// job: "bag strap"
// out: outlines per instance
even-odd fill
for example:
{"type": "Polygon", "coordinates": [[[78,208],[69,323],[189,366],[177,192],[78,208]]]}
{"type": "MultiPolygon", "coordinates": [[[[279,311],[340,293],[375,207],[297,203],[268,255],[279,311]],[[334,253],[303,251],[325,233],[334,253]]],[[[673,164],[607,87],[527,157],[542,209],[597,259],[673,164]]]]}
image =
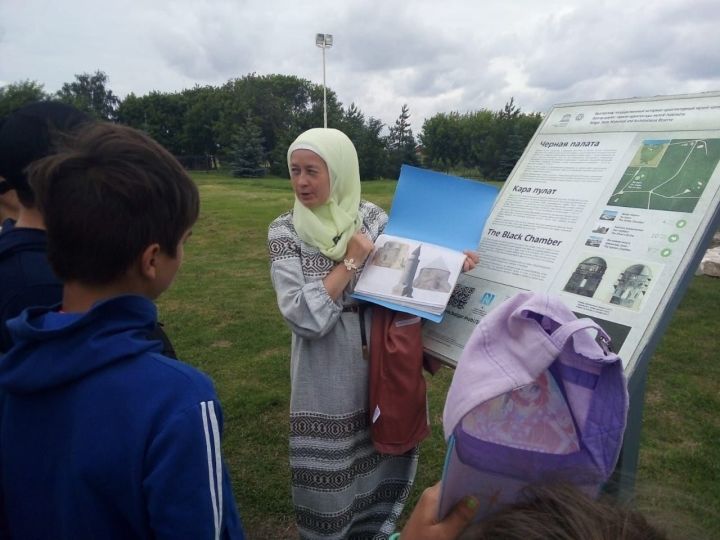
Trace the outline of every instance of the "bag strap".
{"type": "Polygon", "coordinates": [[[570,337],[577,332],[587,329],[593,329],[607,337],[607,336],[600,326],[591,319],[587,318],[580,318],[564,323],[551,334],[552,341],[560,348],[562,348],[570,337]]]}
{"type": "Polygon", "coordinates": [[[369,360],[369,346],[367,338],[366,328],[365,321],[365,312],[367,308],[367,304],[361,301],[358,305],[358,313],[360,329],[362,355],[365,360],[369,360]]]}
{"type": "Polygon", "coordinates": [[[580,318],[563,324],[549,336],[552,341],[559,350],[562,350],[568,341],[577,333],[587,330],[596,330],[597,336],[594,341],[596,344],[593,351],[583,351],[588,353],[598,352],[591,358],[605,362],[613,362],[618,360],[618,356],[611,350],[610,346],[611,340],[607,333],[595,322],[591,319],[587,318],[580,318]]]}
{"type": "Polygon", "coordinates": [[[560,325],[549,337],[552,344],[560,351],[564,348],[568,340],[580,332],[574,342],[576,351],[586,357],[602,363],[613,363],[620,360],[616,353],[610,347],[611,340],[608,335],[598,324],[588,317],[578,319],[558,298],[542,293],[528,293],[517,294],[517,303],[510,316],[512,318],[527,319],[529,314],[547,318],[560,325]],[[585,330],[595,330],[597,336],[593,337],[587,333],[581,333],[585,330]]]}

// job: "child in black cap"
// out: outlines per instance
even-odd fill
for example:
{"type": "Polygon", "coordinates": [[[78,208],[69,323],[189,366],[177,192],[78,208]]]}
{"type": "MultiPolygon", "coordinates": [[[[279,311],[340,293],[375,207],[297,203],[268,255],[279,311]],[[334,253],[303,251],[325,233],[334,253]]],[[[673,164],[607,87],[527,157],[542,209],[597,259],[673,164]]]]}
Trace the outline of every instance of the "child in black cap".
{"type": "MultiPolygon", "coordinates": [[[[6,322],[20,314],[27,307],[50,306],[60,303],[62,296],[62,284],[51,269],[47,259],[47,242],[44,219],[36,206],[35,196],[28,182],[26,171],[33,162],[54,153],[58,140],[71,135],[84,125],[92,121],[89,116],[75,108],[62,103],[49,101],[33,103],[15,110],[0,122],[0,210],[6,207],[12,215],[12,204],[17,203],[17,219],[4,219],[0,233],[0,353],[6,353],[12,345],[6,322]]],[[[164,355],[172,357],[176,356],[171,343],[158,323],[147,338],[162,341],[164,355]]]]}
{"type": "Polygon", "coordinates": [[[0,191],[4,200],[9,198],[8,206],[11,216],[13,199],[18,203],[16,220],[9,218],[3,221],[0,236],[0,353],[6,352],[12,344],[5,323],[27,307],[60,303],[62,295],[62,284],[52,271],[48,263],[46,253],[47,243],[44,222],[35,204],[35,197],[26,177],[25,168],[33,162],[52,153],[54,136],[64,133],[68,133],[91,119],[73,107],[55,102],[38,102],[20,108],[9,115],[0,124],[0,191]]]}

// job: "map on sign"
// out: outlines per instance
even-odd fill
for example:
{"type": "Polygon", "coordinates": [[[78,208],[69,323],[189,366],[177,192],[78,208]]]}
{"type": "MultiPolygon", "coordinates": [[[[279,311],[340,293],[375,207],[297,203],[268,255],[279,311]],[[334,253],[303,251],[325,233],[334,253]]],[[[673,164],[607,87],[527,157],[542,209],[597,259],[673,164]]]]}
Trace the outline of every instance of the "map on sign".
{"type": "Polygon", "coordinates": [[[673,139],[671,140],[644,140],[608,201],[608,205],[653,210],[661,210],[679,212],[693,212],[708,182],[720,159],[720,139],[673,139]]]}

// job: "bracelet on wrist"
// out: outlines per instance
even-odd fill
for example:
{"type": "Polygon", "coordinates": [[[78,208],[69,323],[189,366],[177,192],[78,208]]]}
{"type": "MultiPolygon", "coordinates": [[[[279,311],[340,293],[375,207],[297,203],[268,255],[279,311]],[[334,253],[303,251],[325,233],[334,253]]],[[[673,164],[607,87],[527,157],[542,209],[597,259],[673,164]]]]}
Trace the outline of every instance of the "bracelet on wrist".
{"type": "Polygon", "coordinates": [[[358,267],[355,263],[355,262],[354,258],[347,258],[343,260],[343,263],[345,267],[348,271],[357,271],[358,267]]]}
{"type": "Polygon", "coordinates": [[[400,532],[396,532],[394,533],[388,537],[388,540],[400,540],[401,534],[400,536],[400,532]]]}

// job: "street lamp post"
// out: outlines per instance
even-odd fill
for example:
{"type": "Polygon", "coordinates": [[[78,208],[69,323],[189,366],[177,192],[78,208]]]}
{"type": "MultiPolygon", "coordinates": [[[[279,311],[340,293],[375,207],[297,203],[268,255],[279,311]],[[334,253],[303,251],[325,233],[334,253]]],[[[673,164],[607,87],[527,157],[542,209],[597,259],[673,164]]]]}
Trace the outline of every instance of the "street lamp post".
{"type": "Polygon", "coordinates": [[[326,90],[326,81],[325,58],[325,49],[332,47],[333,41],[333,36],[330,34],[317,33],[316,36],[316,46],[322,48],[323,70],[323,97],[324,119],[324,127],[327,128],[327,113],[326,90]]]}

